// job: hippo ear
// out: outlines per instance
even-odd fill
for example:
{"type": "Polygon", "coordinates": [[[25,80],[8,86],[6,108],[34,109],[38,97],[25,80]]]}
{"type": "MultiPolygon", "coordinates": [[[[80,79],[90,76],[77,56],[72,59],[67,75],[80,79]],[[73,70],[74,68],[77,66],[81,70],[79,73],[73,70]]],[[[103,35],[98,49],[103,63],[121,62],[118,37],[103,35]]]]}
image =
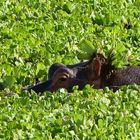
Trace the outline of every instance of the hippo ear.
{"type": "Polygon", "coordinates": [[[95,74],[95,76],[98,76],[96,77],[100,76],[101,72],[101,62],[99,58],[94,58],[91,62],[91,64],[89,66],[91,72],[95,74]]]}
{"type": "Polygon", "coordinates": [[[98,77],[99,75],[100,77],[101,69],[101,61],[99,59],[95,59],[94,62],[95,71],[98,77]]]}

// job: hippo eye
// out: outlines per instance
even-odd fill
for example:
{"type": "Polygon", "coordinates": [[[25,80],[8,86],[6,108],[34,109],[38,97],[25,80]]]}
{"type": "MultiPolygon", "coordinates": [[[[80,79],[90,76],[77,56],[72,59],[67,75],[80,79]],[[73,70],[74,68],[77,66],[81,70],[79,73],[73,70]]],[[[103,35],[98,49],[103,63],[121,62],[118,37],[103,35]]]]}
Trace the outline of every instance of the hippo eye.
{"type": "Polygon", "coordinates": [[[62,82],[66,81],[67,78],[66,77],[62,77],[58,80],[62,82]]]}

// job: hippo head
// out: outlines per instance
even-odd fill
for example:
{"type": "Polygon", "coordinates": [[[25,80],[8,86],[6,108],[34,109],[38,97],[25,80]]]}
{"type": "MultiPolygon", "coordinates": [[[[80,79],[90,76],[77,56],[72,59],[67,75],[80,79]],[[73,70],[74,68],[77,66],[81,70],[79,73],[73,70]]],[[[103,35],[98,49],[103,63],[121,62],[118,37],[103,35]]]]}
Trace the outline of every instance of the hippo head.
{"type": "Polygon", "coordinates": [[[64,88],[68,90],[68,92],[71,92],[74,86],[78,85],[78,89],[80,90],[83,89],[86,84],[90,84],[90,85],[94,84],[94,80],[98,79],[98,78],[100,75],[101,65],[100,67],[100,62],[99,60],[94,58],[92,61],[89,61],[84,64],[83,63],[76,65],[78,64],[71,66],[73,65],[65,65],[60,63],[56,63],[51,66],[48,73],[48,80],[44,82],[38,84],[34,86],[30,86],[25,89],[28,90],[33,90],[38,93],[43,93],[41,92],[48,91],[53,92],[61,88],[64,88]]]}

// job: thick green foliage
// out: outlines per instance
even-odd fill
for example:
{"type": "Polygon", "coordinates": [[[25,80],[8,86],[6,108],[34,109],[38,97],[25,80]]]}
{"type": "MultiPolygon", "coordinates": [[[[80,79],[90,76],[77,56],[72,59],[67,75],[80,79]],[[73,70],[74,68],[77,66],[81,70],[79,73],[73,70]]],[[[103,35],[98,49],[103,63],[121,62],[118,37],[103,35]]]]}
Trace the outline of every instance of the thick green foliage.
{"type": "Polygon", "coordinates": [[[140,64],[140,0],[134,0],[61,0],[1,0],[0,3],[0,74],[0,139],[87,139],[140,139],[140,93],[140,87],[135,85],[129,87],[125,87],[115,93],[107,89],[103,91],[90,89],[89,87],[82,91],[75,91],[72,95],[68,95],[66,91],[53,94],[47,92],[42,96],[21,92],[22,87],[26,85],[35,83],[37,80],[42,81],[47,79],[47,73],[49,66],[55,62],[62,62],[68,64],[78,62],[80,50],[85,59],[86,53],[82,48],[86,46],[102,52],[107,56],[110,50],[114,48],[114,59],[113,64],[119,67],[127,64],[134,65],[140,64]],[[3,96],[10,92],[15,92],[15,96],[9,97],[3,96]]]}
{"type": "Polygon", "coordinates": [[[140,137],[140,101],[140,89],[137,85],[129,87],[125,87],[121,90],[114,93],[106,88],[104,91],[100,90],[94,90],[87,86],[83,91],[76,91],[72,94],[67,94],[62,91],[54,94],[50,94],[46,92],[43,96],[39,96],[33,93],[29,95],[28,93],[21,93],[18,95],[11,97],[12,98],[6,97],[1,99],[1,113],[0,117],[1,123],[0,134],[0,138],[7,139],[71,139],[104,139],[139,139],[140,137]]]}

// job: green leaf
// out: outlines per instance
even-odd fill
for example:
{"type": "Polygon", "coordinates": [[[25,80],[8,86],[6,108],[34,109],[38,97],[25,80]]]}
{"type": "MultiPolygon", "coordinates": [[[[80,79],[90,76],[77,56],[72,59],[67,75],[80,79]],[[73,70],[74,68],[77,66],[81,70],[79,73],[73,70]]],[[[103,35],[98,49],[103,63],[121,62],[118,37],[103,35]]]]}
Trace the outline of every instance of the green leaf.
{"type": "Polygon", "coordinates": [[[95,51],[95,49],[91,42],[89,40],[83,39],[82,39],[79,44],[78,46],[79,46],[78,58],[81,59],[88,59],[92,56],[95,51]]]}
{"type": "Polygon", "coordinates": [[[36,75],[38,75],[41,70],[45,70],[46,68],[46,67],[43,63],[39,63],[37,64],[36,75]]]}
{"type": "Polygon", "coordinates": [[[4,78],[3,85],[5,88],[8,87],[9,87],[9,88],[13,86],[16,81],[15,77],[11,76],[5,76],[4,78]]]}

